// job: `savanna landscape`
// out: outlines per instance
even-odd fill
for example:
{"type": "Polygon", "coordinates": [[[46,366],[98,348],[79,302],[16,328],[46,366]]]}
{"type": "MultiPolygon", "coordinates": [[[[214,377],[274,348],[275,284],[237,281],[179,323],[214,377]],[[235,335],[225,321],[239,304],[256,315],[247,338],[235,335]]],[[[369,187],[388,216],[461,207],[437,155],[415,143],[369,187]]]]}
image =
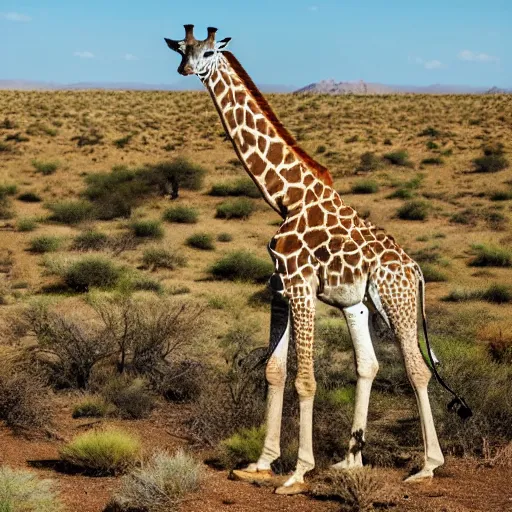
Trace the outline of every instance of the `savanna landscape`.
{"type": "MultiPolygon", "coordinates": [[[[421,266],[427,282],[427,315],[432,346],[442,363],[438,372],[469,402],[474,416],[465,422],[445,407],[451,397],[432,379],[429,389],[440,441],[447,460],[431,482],[408,486],[401,481],[421,463],[422,441],[416,404],[393,337],[378,317],[372,320],[380,369],[373,387],[364,459],[369,468],[349,474],[329,472],[328,467],[344,457],[350,433],[356,377],[348,332],[341,312],[320,303],[317,310],[315,358],[318,389],[315,405],[314,444],[317,461],[308,496],[283,497],[273,494],[271,489],[228,480],[229,471],[256,459],[262,446],[265,391],[263,357],[269,336],[270,296],[266,283],[273,270],[265,247],[281,222],[278,215],[268,207],[238,161],[208,94],[196,92],[95,91],[1,91],[0,98],[0,479],[13,496],[25,496],[26,508],[10,508],[9,495],[4,510],[79,511],[321,511],[386,509],[400,511],[465,511],[512,510],[512,236],[511,95],[320,95],[272,94],[267,97],[281,120],[308,153],[329,168],[341,197],[361,215],[389,232],[421,266]]],[[[291,348],[281,455],[274,468],[276,481],[292,469],[297,452],[298,404],[293,385],[294,354],[291,348]]]]}

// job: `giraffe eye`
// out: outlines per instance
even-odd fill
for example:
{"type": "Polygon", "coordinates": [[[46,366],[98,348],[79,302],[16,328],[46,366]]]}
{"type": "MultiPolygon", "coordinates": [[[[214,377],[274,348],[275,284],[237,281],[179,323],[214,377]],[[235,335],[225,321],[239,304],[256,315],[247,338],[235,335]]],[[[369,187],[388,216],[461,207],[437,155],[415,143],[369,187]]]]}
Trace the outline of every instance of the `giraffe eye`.
{"type": "Polygon", "coordinates": [[[215,53],[212,51],[206,51],[203,56],[206,58],[207,58],[213,55],[215,53]]]}

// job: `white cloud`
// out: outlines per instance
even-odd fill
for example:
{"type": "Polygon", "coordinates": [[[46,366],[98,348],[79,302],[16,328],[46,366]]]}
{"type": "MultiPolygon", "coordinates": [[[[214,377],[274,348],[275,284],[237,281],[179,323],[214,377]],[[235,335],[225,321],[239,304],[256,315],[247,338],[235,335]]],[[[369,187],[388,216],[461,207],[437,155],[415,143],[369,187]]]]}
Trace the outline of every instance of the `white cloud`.
{"type": "Polygon", "coordinates": [[[441,61],[435,59],[427,61],[419,57],[410,57],[407,59],[411,62],[414,62],[415,64],[422,65],[424,68],[429,70],[438,69],[445,67],[442,63],[441,61]]]}
{"type": "Polygon", "coordinates": [[[123,56],[124,60],[129,61],[134,61],[138,60],[138,56],[137,58],[135,55],[128,53],[123,56]]]}
{"type": "Polygon", "coordinates": [[[459,53],[457,57],[461,60],[465,61],[482,62],[499,62],[499,57],[489,55],[485,53],[481,52],[473,52],[469,50],[464,50],[459,53]]]}
{"type": "Polygon", "coordinates": [[[91,59],[95,57],[93,53],[88,51],[78,51],[73,53],[73,55],[77,57],[87,59],[91,59]]]}
{"type": "Polygon", "coordinates": [[[30,22],[32,18],[29,16],[20,13],[14,12],[9,12],[5,13],[0,13],[0,18],[10,21],[19,22],[30,22]]]}
{"type": "Polygon", "coordinates": [[[439,60],[431,60],[424,63],[425,70],[426,69],[438,69],[444,66],[442,64],[439,60]]]}

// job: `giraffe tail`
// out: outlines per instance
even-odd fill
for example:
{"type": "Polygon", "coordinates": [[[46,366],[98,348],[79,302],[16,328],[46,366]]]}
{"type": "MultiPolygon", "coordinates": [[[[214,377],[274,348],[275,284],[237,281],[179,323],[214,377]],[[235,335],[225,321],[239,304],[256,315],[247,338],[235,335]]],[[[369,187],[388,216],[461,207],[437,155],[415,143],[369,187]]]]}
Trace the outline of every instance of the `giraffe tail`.
{"type": "Polygon", "coordinates": [[[428,334],[425,306],[425,282],[423,274],[419,266],[415,267],[419,278],[419,297],[421,309],[422,321],[424,336],[429,360],[427,363],[431,369],[438,383],[454,397],[449,403],[447,407],[449,411],[455,411],[463,421],[469,418],[473,415],[471,408],[467,404],[464,399],[452,390],[445,382],[439,374],[436,367],[439,363],[432,350],[429,339],[428,334]]]}

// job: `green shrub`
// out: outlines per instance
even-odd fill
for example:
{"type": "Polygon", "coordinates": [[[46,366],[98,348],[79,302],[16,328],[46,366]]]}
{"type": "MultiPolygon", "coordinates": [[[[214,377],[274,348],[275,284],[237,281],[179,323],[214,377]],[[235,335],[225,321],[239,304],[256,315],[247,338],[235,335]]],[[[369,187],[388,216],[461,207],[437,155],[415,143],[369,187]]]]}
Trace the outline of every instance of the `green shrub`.
{"type": "Polygon", "coordinates": [[[59,237],[52,236],[48,235],[44,235],[31,239],[29,247],[29,251],[36,253],[40,253],[55,252],[60,247],[61,241],[59,237]]]}
{"type": "Polygon", "coordinates": [[[442,133],[437,129],[431,126],[429,126],[418,134],[418,136],[422,136],[437,137],[442,133]]]}
{"type": "Polygon", "coordinates": [[[478,212],[470,208],[468,208],[461,211],[455,213],[450,216],[450,222],[459,224],[468,225],[476,225],[479,216],[478,212]]]}
{"type": "Polygon", "coordinates": [[[179,449],[173,457],[165,452],[156,452],[149,461],[122,478],[120,488],[115,495],[114,502],[119,503],[124,509],[139,510],[149,512],[160,512],[177,510],[177,506],[187,493],[198,490],[204,477],[204,472],[200,463],[179,449]]]}
{"type": "Polygon", "coordinates": [[[379,188],[379,184],[375,181],[369,180],[360,180],[360,181],[353,183],[351,187],[351,192],[354,194],[370,194],[378,192],[379,188]]]}
{"type": "Polygon", "coordinates": [[[216,209],[216,217],[219,218],[229,219],[233,218],[238,219],[247,219],[254,212],[255,208],[253,203],[249,200],[244,198],[226,201],[218,205],[216,209]]]}
{"type": "Polygon", "coordinates": [[[19,200],[25,202],[33,203],[37,202],[41,202],[41,197],[37,194],[33,192],[24,192],[26,193],[22,193],[16,198],[19,200]]]}
{"type": "Polygon", "coordinates": [[[233,236],[231,234],[227,233],[219,233],[217,236],[217,241],[224,243],[229,242],[230,242],[233,240],[233,236]]]}
{"type": "Polygon", "coordinates": [[[483,149],[484,155],[473,160],[474,168],[474,172],[483,173],[492,173],[497,172],[506,168],[510,165],[504,154],[502,143],[494,146],[488,146],[483,149]]]}
{"type": "Polygon", "coordinates": [[[325,153],[327,148],[326,147],[325,145],[319,145],[316,150],[316,153],[319,154],[325,153]]]}
{"type": "Polygon", "coordinates": [[[117,148],[121,149],[128,145],[132,138],[133,138],[134,134],[129,134],[113,141],[113,143],[117,148]]]}
{"type": "Polygon", "coordinates": [[[475,254],[475,256],[468,262],[469,266],[482,267],[512,267],[512,253],[509,249],[483,245],[473,245],[472,248],[475,254]]]}
{"type": "Polygon", "coordinates": [[[433,141],[430,140],[426,142],[426,148],[430,150],[434,150],[439,148],[438,144],[433,141]]]}
{"type": "Polygon", "coordinates": [[[240,430],[220,443],[221,457],[225,466],[229,468],[257,461],[262,452],[265,435],[265,427],[254,427],[240,430]]]}
{"type": "Polygon", "coordinates": [[[227,280],[255,282],[263,282],[267,280],[274,270],[272,263],[266,260],[263,260],[255,256],[251,252],[245,251],[237,251],[228,254],[219,260],[210,268],[210,272],[216,279],[227,280]]]}
{"type": "Polygon", "coordinates": [[[103,249],[107,246],[108,242],[108,236],[105,234],[97,231],[89,230],[81,233],[74,238],[71,248],[78,251],[98,251],[103,249]]]}
{"type": "Polygon", "coordinates": [[[166,210],[163,215],[163,220],[174,223],[181,223],[190,224],[197,223],[198,219],[198,212],[193,208],[186,207],[182,206],[177,206],[166,210]]]}
{"type": "Polygon", "coordinates": [[[153,247],[155,248],[149,248],[143,252],[143,264],[144,268],[154,271],[160,268],[165,268],[171,270],[175,270],[176,268],[186,266],[186,258],[174,252],[171,252],[163,248],[153,247]]]}
{"type": "Polygon", "coordinates": [[[491,192],[489,196],[490,200],[495,201],[503,201],[512,199],[512,190],[496,190],[498,191],[491,192]]]}
{"type": "Polygon", "coordinates": [[[412,165],[411,161],[409,160],[409,156],[407,150],[397,150],[392,152],[384,154],[383,158],[391,164],[394,165],[411,167],[412,165]]]}
{"type": "Polygon", "coordinates": [[[353,143],[359,141],[359,135],[356,134],[356,135],[346,138],[344,140],[345,143],[353,143]]]}
{"type": "Polygon", "coordinates": [[[122,274],[122,269],[106,258],[95,256],[89,256],[72,263],[63,270],[63,277],[66,285],[73,290],[77,292],[87,292],[91,287],[108,288],[115,286],[122,274]]]}
{"type": "Polygon", "coordinates": [[[147,276],[137,276],[128,280],[126,286],[126,290],[141,291],[147,291],[154,292],[158,294],[162,294],[164,292],[164,288],[161,283],[147,276]]]}
{"type": "Polygon", "coordinates": [[[101,388],[100,392],[106,401],[114,405],[119,416],[125,419],[139,419],[147,417],[151,412],[155,406],[155,396],[150,390],[148,384],[144,379],[138,378],[132,379],[123,375],[111,379],[101,388]]]}
{"type": "Polygon", "coordinates": [[[74,406],[72,413],[72,417],[76,419],[86,417],[104,417],[108,415],[112,410],[102,397],[88,397],[83,400],[74,406]]]}
{"type": "Polygon", "coordinates": [[[18,220],[16,224],[17,228],[18,231],[23,232],[29,232],[35,230],[37,226],[37,222],[33,219],[29,218],[23,218],[18,220]]]}
{"type": "Polygon", "coordinates": [[[368,172],[375,171],[379,169],[382,165],[382,161],[380,157],[376,156],[374,152],[364,152],[360,157],[360,163],[358,169],[359,171],[368,172]]]}
{"type": "Polygon", "coordinates": [[[139,441],[131,435],[118,430],[111,429],[102,431],[90,431],[79,435],[60,450],[60,458],[66,463],[90,473],[97,475],[114,475],[122,473],[134,466],[138,461],[141,447],[139,441]]]}
{"type": "Polygon", "coordinates": [[[448,295],[444,296],[441,300],[448,302],[462,302],[482,299],[482,292],[483,291],[479,290],[456,289],[449,292],[448,295]]]}
{"type": "Polygon", "coordinates": [[[411,199],[414,195],[414,193],[410,188],[400,187],[386,197],[389,199],[411,199]]]}
{"type": "Polygon", "coordinates": [[[39,480],[36,475],[28,471],[22,470],[14,470],[6,466],[0,466],[0,511],[5,512],[60,512],[64,510],[63,506],[57,496],[57,494],[52,488],[54,483],[50,480],[39,480]]]}
{"type": "Polygon", "coordinates": [[[212,235],[204,233],[197,233],[187,238],[186,243],[189,247],[191,247],[202,250],[214,250],[215,247],[212,235]]]}
{"type": "Polygon", "coordinates": [[[400,219],[405,220],[425,220],[428,216],[429,211],[430,207],[426,202],[419,200],[414,200],[406,202],[402,207],[398,208],[397,214],[400,219]]]}
{"type": "Polygon", "coordinates": [[[60,165],[58,162],[45,162],[39,161],[35,159],[31,162],[36,171],[41,173],[46,176],[46,175],[50,175],[56,172],[60,165]]]}
{"type": "Polygon", "coordinates": [[[79,200],[70,200],[68,201],[63,201],[47,205],[47,207],[52,213],[49,219],[55,222],[74,225],[85,221],[90,220],[94,217],[95,210],[94,206],[89,201],[79,200]]]}
{"type": "Polygon", "coordinates": [[[3,197],[15,195],[17,191],[17,186],[14,184],[2,184],[4,185],[0,185],[0,198],[5,198],[3,197]]]}
{"type": "Polygon", "coordinates": [[[164,231],[160,221],[156,220],[139,220],[131,222],[130,227],[133,233],[137,237],[142,238],[161,239],[164,235],[164,231]]]}
{"type": "Polygon", "coordinates": [[[252,198],[261,198],[261,192],[251,178],[241,178],[233,182],[213,185],[209,193],[212,196],[244,196],[252,198]]]}
{"type": "Polygon", "coordinates": [[[505,285],[498,284],[494,284],[482,292],[482,299],[490,303],[503,304],[512,302],[512,291],[510,287],[505,285]]]}
{"type": "Polygon", "coordinates": [[[426,283],[427,282],[444,282],[448,280],[447,276],[441,271],[433,265],[425,264],[421,264],[421,269],[426,283]]]}
{"type": "Polygon", "coordinates": [[[421,162],[421,164],[426,165],[442,165],[444,164],[444,160],[440,157],[430,157],[423,159],[421,162]]]}

